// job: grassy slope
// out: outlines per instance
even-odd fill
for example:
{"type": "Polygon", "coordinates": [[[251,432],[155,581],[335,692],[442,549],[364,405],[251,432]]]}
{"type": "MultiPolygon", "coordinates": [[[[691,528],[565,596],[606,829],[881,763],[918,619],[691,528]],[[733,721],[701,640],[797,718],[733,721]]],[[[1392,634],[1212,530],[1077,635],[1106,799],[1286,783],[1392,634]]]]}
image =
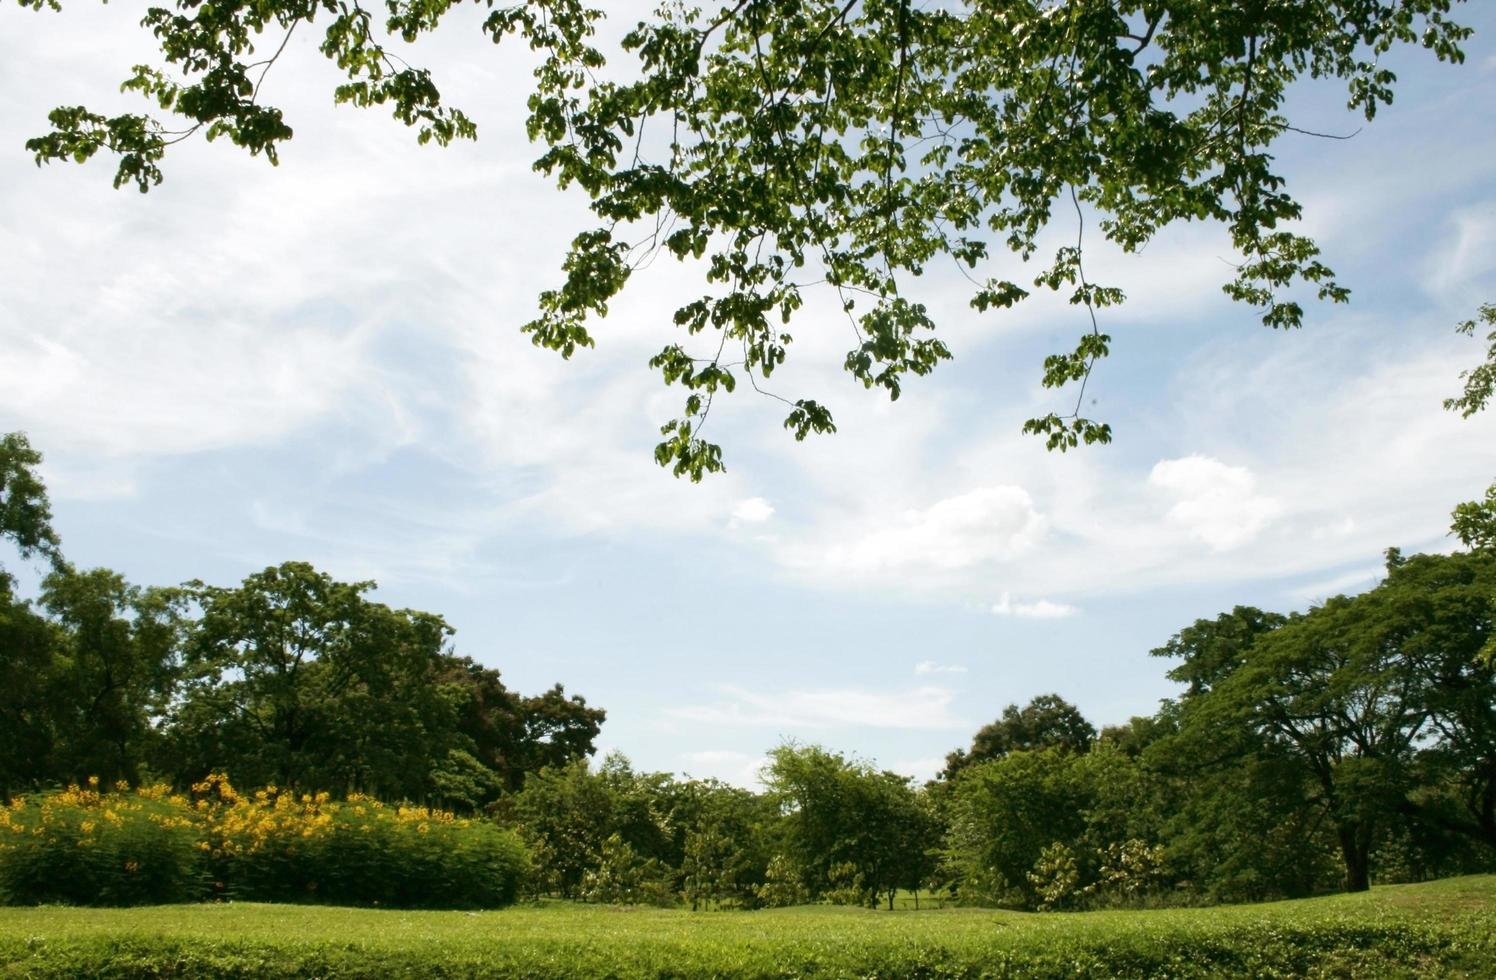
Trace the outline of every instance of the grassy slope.
{"type": "Polygon", "coordinates": [[[1128,977],[1303,976],[1496,977],[1496,875],[1417,885],[1379,888],[1370,894],[1216,909],[1040,915],[965,909],[889,913],[821,906],[749,913],[708,913],[550,904],[485,913],[389,911],[266,905],[171,906],[122,910],[0,909],[0,976],[308,976],[341,977],[727,976],[738,977],[823,976],[1113,976],[1128,977]]]}

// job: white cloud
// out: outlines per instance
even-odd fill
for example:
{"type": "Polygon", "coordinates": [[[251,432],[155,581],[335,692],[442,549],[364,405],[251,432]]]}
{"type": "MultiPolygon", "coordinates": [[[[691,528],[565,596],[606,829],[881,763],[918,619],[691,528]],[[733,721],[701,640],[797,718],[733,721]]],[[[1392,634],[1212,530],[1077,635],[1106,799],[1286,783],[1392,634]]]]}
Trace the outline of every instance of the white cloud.
{"type": "Polygon", "coordinates": [[[759,789],[762,785],[760,773],[768,761],[766,756],[731,750],[702,750],[682,753],[683,771],[694,778],[714,778],[742,788],[759,789]]]}
{"type": "Polygon", "coordinates": [[[997,603],[991,607],[991,612],[996,616],[1032,619],[1059,619],[1072,617],[1079,613],[1079,609],[1073,606],[1044,599],[1026,602],[1013,599],[1009,593],[1004,592],[997,603]]]}
{"type": "Polygon", "coordinates": [[[1177,459],[1163,460],[1154,465],[1148,483],[1176,500],[1167,517],[1216,551],[1226,551],[1239,547],[1255,538],[1283,509],[1277,500],[1257,494],[1255,477],[1248,468],[1227,465],[1209,456],[1193,455],[1177,459]]]}
{"type": "Polygon", "coordinates": [[[731,525],[752,524],[765,522],[775,513],[775,509],[764,497],[752,497],[740,501],[734,506],[731,517],[731,525]]]}
{"type": "Polygon", "coordinates": [[[882,692],[853,689],[810,690],[796,689],[765,695],[737,687],[725,686],[720,689],[726,698],[715,703],[669,709],[667,713],[673,717],[702,724],[776,729],[785,735],[795,735],[799,730],[839,727],[858,727],[909,730],[941,730],[966,728],[966,724],[949,713],[956,692],[940,686],[924,686],[904,691],[882,692]]]}
{"type": "Polygon", "coordinates": [[[1028,492],[1018,486],[994,486],[943,499],[923,510],[908,509],[894,525],[869,530],[851,544],[830,547],[824,559],[828,566],[861,573],[875,573],[922,567],[951,571],[1013,559],[1031,550],[1044,537],[1048,522],[1036,509],[1028,492]]]}
{"type": "Polygon", "coordinates": [[[967,672],[967,667],[959,665],[945,665],[929,660],[925,660],[916,664],[913,672],[917,675],[946,674],[959,674],[967,672]]]}

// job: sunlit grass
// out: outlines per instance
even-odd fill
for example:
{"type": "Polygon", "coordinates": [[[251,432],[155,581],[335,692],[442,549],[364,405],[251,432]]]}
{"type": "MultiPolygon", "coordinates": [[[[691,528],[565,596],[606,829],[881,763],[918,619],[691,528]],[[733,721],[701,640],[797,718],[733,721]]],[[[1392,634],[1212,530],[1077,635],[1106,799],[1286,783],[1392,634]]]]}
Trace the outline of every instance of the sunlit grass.
{"type": "Polygon", "coordinates": [[[124,909],[0,909],[0,976],[304,975],[345,976],[1060,976],[1496,976],[1496,876],[1480,876],[1293,902],[1197,909],[1041,914],[954,908],[891,912],[823,906],[754,912],[714,912],[593,906],[546,902],[491,912],[422,912],[256,904],[183,905],[124,909]]]}

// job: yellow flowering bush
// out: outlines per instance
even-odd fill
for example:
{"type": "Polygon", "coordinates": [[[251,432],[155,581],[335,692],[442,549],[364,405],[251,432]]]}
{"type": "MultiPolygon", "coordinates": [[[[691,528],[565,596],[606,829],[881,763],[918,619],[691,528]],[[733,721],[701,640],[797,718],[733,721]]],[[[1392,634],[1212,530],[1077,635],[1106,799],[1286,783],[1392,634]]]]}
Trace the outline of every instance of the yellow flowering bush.
{"type": "Polygon", "coordinates": [[[193,786],[191,795],[173,795],[163,786],[101,792],[95,784],[18,800],[0,815],[0,901],[17,904],[57,901],[79,904],[132,904],[214,898],[436,908],[490,908],[512,903],[529,866],[527,851],[513,834],[487,821],[459,819],[447,812],[420,807],[389,805],[358,795],[337,803],[327,793],[305,794],[269,787],[250,794],[239,794],[224,776],[215,775],[193,786]]]}
{"type": "Polygon", "coordinates": [[[513,834],[487,821],[459,819],[446,812],[420,807],[388,805],[358,794],[336,803],[326,793],[299,794],[270,787],[244,797],[234,792],[227,782],[215,777],[193,788],[211,833],[203,840],[216,878],[233,898],[258,901],[293,901],[431,908],[485,908],[511,904],[529,867],[528,854],[513,834]]]}
{"type": "Polygon", "coordinates": [[[198,850],[199,826],[185,797],[174,796],[163,786],[143,787],[131,793],[124,785],[102,792],[97,781],[34,797],[17,798],[0,811],[0,900],[7,904],[34,904],[42,902],[100,905],[154,904],[195,900],[204,894],[203,867],[198,850]]]}

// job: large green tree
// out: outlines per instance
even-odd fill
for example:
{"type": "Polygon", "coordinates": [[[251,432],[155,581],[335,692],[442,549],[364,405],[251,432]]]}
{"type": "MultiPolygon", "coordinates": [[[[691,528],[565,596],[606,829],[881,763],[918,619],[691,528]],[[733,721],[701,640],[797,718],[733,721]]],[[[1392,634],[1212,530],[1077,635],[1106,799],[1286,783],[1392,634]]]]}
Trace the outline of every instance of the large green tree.
{"type": "Polygon", "coordinates": [[[6,747],[0,753],[0,800],[7,800],[11,792],[43,783],[53,778],[53,749],[57,734],[52,671],[62,637],[56,625],[48,621],[31,603],[16,595],[11,581],[0,573],[0,745],[6,747]]]}
{"type": "MultiPolygon", "coordinates": [[[[521,792],[505,802],[502,813],[517,823],[535,855],[537,889],[567,897],[580,897],[590,876],[596,875],[609,857],[642,863],[651,860],[658,867],[678,868],[682,862],[671,823],[672,803],[677,794],[669,775],[636,772],[624,755],[610,754],[595,771],[583,758],[558,767],[547,767],[527,778],[521,792]]],[[[613,867],[610,872],[616,875],[630,869],[613,867]]]]}
{"type": "Polygon", "coordinates": [[[584,697],[566,694],[560,684],[538,695],[525,697],[505,686],[497,669],[486,667],[467,657],[445,656],[436,673],[441,683],[449,686],[456,706],[456,728],[465,741],[463,750],[496,775],[502,788],[512,792],[522,788],[526,775],[548,767],[562,767],[594,753],[596,738],[606,717],[604,710],[588,706],[584,697]]]}
{"type": "Polygon", "coordinates": [[[1496,655],[1496,553],[1488,549],[1470,553],[1416,555],[1405,558],[1393,552],[1386,579],[1375,589],[1358,598],[1358,615],[1369,635],[1366,641],[1396,652],[1414,672],[1426,721],[1416,760],[1419,786],[1401,806],[1406,813],[1485,848],[1487,858],[1496,858],[1496,655]]]}
{"type": "Polygon", "coordinates": [[[917,889],[927,875],[930,819],[907,778],[817,746],[785,744],[771,751],[763,775],[768,797],[781,812],[780,841],[784,853],[800,871],[805,886],[813,896],[835,891],[845,897],[870,903],[885,895],[891,906],[893,892],[900,888],[917,889]]]}
{"type": "Polygon", "coordinates": [[[1489,552],[1407,558],[1389,551],[1387,578],[1375,588],[1357,597],[1338,596],[1307,612],[1283,619],[1242,608],[1184,631],[1160,651],[1185,659],[1170,675],[1193,684],[1182,701],[1180,731],[1155,747],[1154,759],[1187,759],[1208,780],[1269,780],[1272,792],[1257,791],[1258,798],[1301,802],[1336,841],[1348,890],[1369,887],[1377,845],[1410,818],[1492,847],[1496,815],[1496,673],[1479,655],[1490,646],[1496,613],[1496,566],[1489,552]]]}
{"type": "Polygon", "coordinates": [[[591,754],[605,713],[557,687],[528,698],[506,688],[497,672],[447,649],[452,629],[437,615],[385,606],[368,598],[373,582],[343,583],[303,562],[288,562],[251,575],[235,588],[190,583],[185,590],[200,609],[184,640],[184,682],[169,719],[164,769],[189,782],[216,768],[249,785],[272,783],[438,802],[464,810],[478,809],[523,786],[526,775],[548,766],[562,766],[591,754]]]}
{"type": "Polygon", "coordinates": [[[1087,752],[1097,735],[1096,730],[1077,708],[1057,694],[1045,694],[1034,697],[1022,708],[1015,704],[1008,705],[997,720],[984,726],[974,735],[971,748],[948,753],[942,778],[952,778],[968,765],[1003,757],[1013,752],[1056,747],[1079,753],[1087,752]]]}
{"type": "MultiPolygon", "coordinates": [[[[0,796],[49,777],[55,722],[49,704],[48,682],[59,637],[57,630],[27,601],[16,594],[14,581],[0,562],[0,743],[8,747],[0,756],[0,796]]],[[[59,541],[51,526],[51,514],[44,483],[36,471],[43,459],[22,432],[0,434],[0,539],[8,540],[24,559],[38,552],[57,560],[59,541]]]]}
{"type": "MultiPolygon", "coordinates": [[[[925,375],[950,354],[911,284],[936,262],[954,261],[973,282],[971,302],[978,310],[1011,307],[1037,288],[1057,291],[1076,306],[1077,343],[1044,361],[1043,384],[1079,389],[1072,401],[1024,424],[1055,449],[1111,439],[1107,423],[1083,415],[1085,383],[1110,348],[1103,311],[1124,296],[1089,277],[1083,260],[1088,230],[1134,252],[1170,224],[1207,219],[1226,227],[1236,252],[1235,273],[1223,288],[1275,328],[1301,324],[1300,289],[1337,302],[1348,296],[1295,222],[1303,215],[1275,162],[1278,141],[1313,137],[1286,115],[1289,91],[1315,79],[1339,81],[1351,111],[1369,120],[1393,97],[1396,76],[1381,61],[1394,47],[1423,47],[1442,61],[1461,62],[1469,30],[1449,18],[1459,0],[1033,0],[923,4],[905,0],[731,0],[663,4],[606,53],[595,37],[604,12],[574,0],[530,0],[486,7],[480,29],[496,43],[512,37],[539,52],[528,122],[542,172],[589,195],[597,224],[577,235],[563,263],[562,284],[541,294],[541,315],[525,327],[536,343],[568,355],[592,342],[587,326],[656,252],[705,260],[706,288],[671,317],[683,335],[663,345],[651,365],[686,392],[682,413],[664,425],[656,459],[693,479],[722,467],[720,448],[701,435],[715,399],[744,382],[785,402],[785,424],[798,438],[835,429],[831,411],[817,398],[774,392],[771,377],[792,344],[791,323],[815,283],[834,291],[847,319],[846,371],[896,398],[910,375],[925,375]],[[989,260],[1002,249],[1028,260],[1055,227],[1065,241],[1015,281],[989,260]]],[[[168,147],[197,132],[275,158],[293,129],[261,87],[296,29],[319,31],[319,49],[345,77],[333,92],[338,102],[386,106],[424,142],[475,137],[475,122],[443,100],[433,73],[397,53],[456,18],[460,0],[388,0],[380,14],[347,0],[177,0],[146,10],[142,23],[160,45],[160,63],[136,66],[123,85],[152,101],[157,113],[106,115],[73,105],[51,112],[51,131],[27,143],[39,162],[116,154],[115,185],[153,186],[168,147]]],[[[23,7],[57,7],[60,0],[19,0],[23,7]]]]}
{"type": "Polygon", "coordinates": [[[94,775],[109,783],[120,779],[136,783],[159,741],[162,726],[172,706],[179,663],[181,626],[181,598],[175,589],[144,589],[129,584],[121,575],[103,568],[80,572],[64,565],[44,580],[41,602],[59,629],[45,697],[52,710],[54,731],[51,767],[53,778],[79,782],[94,775]]]}
{"type": "Polygon", "coordinates": [[[190,586],[201,612],[186,649],[187,683],[174,729],[184,776],[201,776],[201,770],[225,768],[242,783],[404,793],[422,776],[432,752],[425,738],[442,725],[431,717],[447,710],[433,681],[450,629],[437,616],[405,610],[396,611],[364,598],[372,583],[343,583],[300,562],[288,562],[248,576],[239,587],[190,586]]]}

